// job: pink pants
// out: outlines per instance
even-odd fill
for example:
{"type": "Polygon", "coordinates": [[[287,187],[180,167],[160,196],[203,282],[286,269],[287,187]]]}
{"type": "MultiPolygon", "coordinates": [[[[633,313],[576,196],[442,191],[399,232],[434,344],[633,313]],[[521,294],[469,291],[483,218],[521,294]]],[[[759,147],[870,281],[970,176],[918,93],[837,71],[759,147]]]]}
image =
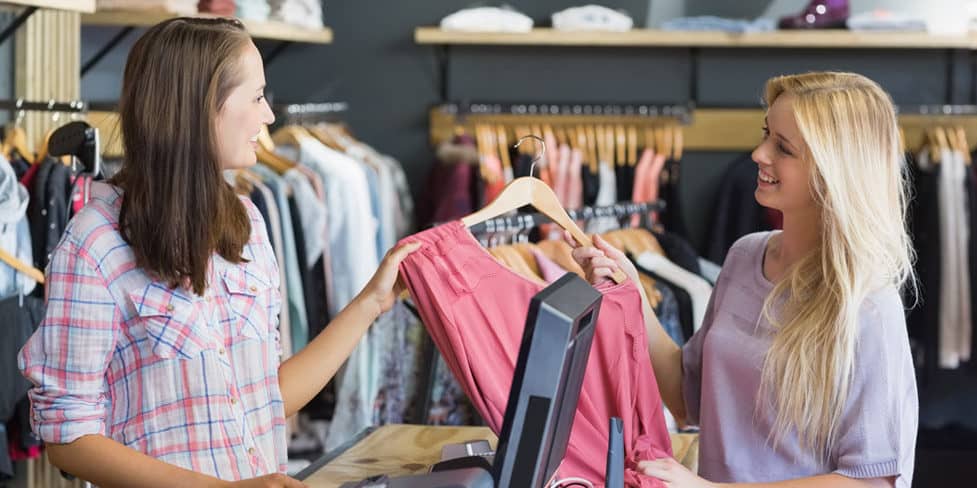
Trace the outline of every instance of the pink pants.
{"type": "MultiPolygon", "coordinates": [[[[481,415],[496,433],[500,432],[530,299],[544,287],[528,280],[504,267],[487,253],[460,222],[453,222],[408,237],[403,241],[420,241],[424,245],[402,263],[401,272],[426,327],[449,367],[481,415]]],[[[660,481],[637,474],[634,470],[638,461],[672,456],[670,438],[664,422],[662,402],[648,353],[645,329],[639,294],[632,282],[617,285],[610,283],[598,287],[603,299],[566,457],[558,472],[558,477],[583,477],[602,487],[604,481],[609,418],[615,416],[623,418],[626,454],[626,480],[629,486],[664,488],[660,481]]]]}

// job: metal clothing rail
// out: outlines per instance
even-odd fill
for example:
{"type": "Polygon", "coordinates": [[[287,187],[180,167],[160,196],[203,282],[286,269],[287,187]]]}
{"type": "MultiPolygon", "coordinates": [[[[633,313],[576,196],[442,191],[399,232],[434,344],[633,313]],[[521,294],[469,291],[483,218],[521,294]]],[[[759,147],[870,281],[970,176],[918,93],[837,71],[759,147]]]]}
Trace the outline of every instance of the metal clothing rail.
{"type": "Polygon", "coordinates": [[[896,107],[897,113],[901,115],[923,115],[946,116],[970,116],[977,115],[977,105],[957,104],[931,104],[929,105],[901,105],[896,107]]]}
{"type": "Polygon", "coordinates": [[[471,115],[521,115],[544,116],[630,116],[654,118],[675,118],[683,124],[691,123],[694,108],[694,104],[651,104],[647,103],[631,104],[592,104],[570,103],[459,103],[444,103],[436,107],[443,113],[460,116],[471,115]]]}
{"type": "Polygon", "coordinates": [[[21,99],[15,100],[0,100],[0,110],[21,111],[46,112],[75,113],[87,112],[87,104],[81,100],[67,101],[57,101],[53,100],[47,101],[30,101],[21,99]]]}
{"type": "MultiPolygon", "coordinates": [[[[571,210],[567,212],[571,220],[590,220],[598,218],[621,218],[644,213],[664,210],[665,202],[660,200],[656,202],[639,203],[627,202],[601,207],[587,207],[577,210],[571,210]]],[[[469,230],[474,234],[489,234],[497,232],[515,231],[530,229],[553,221],[544,214],[535,212],[494,218],[471,226],[469,230]]]]}

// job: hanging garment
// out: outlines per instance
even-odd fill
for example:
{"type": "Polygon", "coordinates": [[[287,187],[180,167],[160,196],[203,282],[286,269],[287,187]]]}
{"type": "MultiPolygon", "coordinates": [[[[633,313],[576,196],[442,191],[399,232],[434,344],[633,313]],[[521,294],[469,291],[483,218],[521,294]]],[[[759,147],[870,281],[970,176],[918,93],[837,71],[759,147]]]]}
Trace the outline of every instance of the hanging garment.
{"type": "Polygon", "coordinates": [[[568,203],[566,208],[575,210],[583,208],[585,204],[584,196],[585,192],[584,188],[583,175],[584,168],[583,161],[583,151],[578,148],[573,148],[571,152],[568,169],[569,174],[567,191],[568,203]]]}
{"type": "Polygon", "coordinates": [[[566,208],[578,208],[571,205],[570,188],[570,184],[571,172],[570,168],[572,153],[570,146],[564,144],[558,147],[558,152],[554,158],[555,163],[554,190],[561,204],[566,208]]]}
{"type": "Polygon", "coordinates": [[[796,433],[786,433],[775,449],[771,444],[775,414],[769,406],[774,399],[759,396],[762,366],[777,331],[761,316],[762,305],[774,286],[762,274],[763,256],[771,233],[759,233],[742,238],[731,248],[711,302],[705,324],[683,348],[683,391],[689,422],[700,427],[699,475],[713,482],[763,483],[833,473],[855,478],[896,477],[895,488],[909,488],[912,482],[918,415],[917,391],[903,316],[903,305],[896,290],[890,286],[872,293],[859,305],[855,361],[848,400],[839,419],[837,440],[831,447],[832,454],[826,462],[798,441],[796,433]]]}
{"type": "Polygon", "coordinates": [[[471,138],[461,136],[450,142],[441,143],[437,150],[437,159],[428,174],[424,185],[424,189],[417,202],[417,220],[420,226],[425,228],[435,224],[455,220],[473,212],[483,202],[475,198],[475,187],[479,178],[477,170],[479,164],[477,151],[471,138]]]}
{"type": "MultiPolygon", "coordinates": [[[[939,363],[941,368],[952,369],[959,367],[961,361],[969,361],[970,351],[969,331],[971,326],[969,267],[967,246],[968,238],[966,207],[966,168],[961,154],[945,149],[940,158],[939,195],[939,217],[941,248],[941,258],[939,308],[939,363]]],[[[919,159],[920,166],[925,169],[931,165],[928,152],[923,152],[919,159]]]]}
{"type": "MultiPolygon", "coordinates": [[[[459,380],[478,411],[496,433],[500,430],[530,299],[545,287],[520,277],[501,265],[483,249],[461,222],[453,222],[422,232],[404,240],[421,242],[423,247],[406,258],[401,267],[402,277],[415,301],[423,321],[450,369],[459,380]]],[[[648,354],[640,295],[632,282],[602,285],[603,300],[566,457],[559,471],[559,476],[580,476],[598,485],[604,478],[608,417],[617,416],[623,418],[628,471],[627,479],[630,486],[663,487],[661,482],[639,475],[634,471],[639,460],[655,459],[671,455],[670,441],[664,422],[661,400],[648,354]]]]}
{"type": "Polygon", "coordinates": [[[651,277],[656,283],[660,283],[669,288],[675,297],[678,309],[678,326],[681,331],[680,335],[685,341],[695,333],[694,326],[695,325],[692,300],[690,293],[682,287],[662,276],[642,267],[638,264],[634,263],[639,273],[651,277]]]}
{"type": "Polygon", "coordinates": [[[45,269],[51,254],[60,241],[68,222],[70,213],[69,197],[72,192],[71,170],[59,161],[49,157],[44,160],[32,182],[31,196],[27,212],[30,225],[33,250],[34,266],[39,269],[45,269]]]}
{"type": "MultiPolygon", "coordinates": [[[[282,230],[281,218],[274,194],[265,184],[255,178],[251,181],[256,191],[262,195],[268,211],[267,221],[269,230],[269,235],[279,269],[279,288],[283,304],[288,302],[288,291],[287,280],[285,275],[286,265],[284,249],[285,242],[282,235],[282,230]]],[[[283,359],[287,358],[297,351],[294,347],[292,337],[292,328],[289,307],[285,306],[280,308],[279,319],[279,332],[281,340],[282,355],[283,359]]]]}
{"type": "MultiPolygon", "coordinates": [[[[598,193],[594,205],[598,207],[609,206],[615,204],[618,200],[617,192],[616,175],[611,163],[604,161],[598,165],[598,174],[599,182],[598,193]]],[[[619,228],[620,224],[616,218],[612,217],[591,219],[587,224],[587,233],[602,233],[610,230],[619,228]]]]}
{"type": "Polygon", "coordinates": [[[266,0],[236,0],[237,11],[236,14],[240,19],[259,21],[268,21],[271,13],[271,8],[266,0]]]}
{"type": "Polygon", "coordinates": [[[920,155],[919,159],[910,157],[910,161],[916,160],[916,164],[909,164],[912,174],[914,197],[908,203],[908,219],[912,237],[912,241],[917,259],[915,265],[919,296],[914,298],[907,288],[906,302],[916,304],[907,310],[906,319],[910,337],[919,345],[920,353],[917,355],[922,364],[924,380],[933,379],[938,372],[939,364],[940,309],[942,244],[941,239],[939,192],[941,166],[929,164],[928,156],[920,155]]]}
{"type": "Polygon", "coordinates": [[[744,153],[731,164],[725,173],[719,188],[708,239],[705,257],[716,263],[723,263],[728,249],[741,237],[748,234],[769,229],[766,225],[764,208],[759,205],[754,196],[757,186],[758,168],[750,153],[744,153]]]}
{"type": "Polygon", "coordinates": [[[665,211],[661,213],[661,223],[671,232],[683,237],[688,238],[689,234],[685,222],[684,213],[682,209],[684,205],[682,201],[680,188],[681,170],[682,165],[678,161],[668,160],[665,164],[665,168],[662,173],[660,189],[660,198],[667,202],[667,206],[665,211]]]}
{"type": "Polygon", "coordinates": [[[296,243],[296,235],[287,196],[288,187],[283,178],[269,168],[259,164],[250,169],[262,178],[264,183],[273,194],[276,205],[278,209],[285,262],[285,271],[287,294],[287,306],[289,310],[290,328],[293,352],[297,352],[308,343],[308,334],[309,326],[304,292],[296,243]]]}
{"type": "Polygon", "coordinates": [[[652,232],[659,244],[663,249],[668,260],[676,264],[685,270],[696,275],[701,275],[698,256],[691,244],[685,239],[673,233],[667,232],[652,232]]]}
{"type": "Polygon", "coordinates": [[[12,296],[0,300],[0,315],[3,319],[3,323],[0,327],[0,387],[4,393],[0,397],[0,480],[14,476],[8,446],[8,439],[4,425],[15,417],[17,404],[24,399],[31,385],[22,375],[17,364],[17,354],[39,324],[44,314],[44,302],[38,298],[27,296],[12,296]]]}
{"type": "Polygon", "coordinates": [[[415,410],[421,408],[423,395],[428,394],[419,386],[429,379],[420,377],[423,367],[423,346],[426,333],[418,318],[412,313],[402,301],[398,301],[390,312],[384,314],[384,318],[372,326],[380,332],[374,335],[383,342],[379,345],[381,362],[378,373],[381,379],[374,407],[373,424],[378,425],[406,423],[415,416],[415,410]]]}
{"type": "Polygon", "coordinates": [[[655,253],[646,252],[636,257],[636,264],[661,276],[681,287],[688,292],[692,300],[693,316],[693,330],[697,331],[701,326],[703,322],[707,305],[713,290],[711,285],[702,278],[683,269],[663,256],[655,253]]]}
{"type": "Polygon", "coordinates": [[[279,342],[276,323],[280,304],[277,264],[258,212],[247,198],[241,199],[250,220],[251,237],[241,252],[245,262],[232,265],[217,254],[211,256],[204,297],[182,288],[171,288],[136,266],[133,252],[118,232],[122,195],[118,188],[96,182],[91,203],[72,222],[53,256],[46,285],[48,296],[45,319],[21,351],[18,364],[22,372],[35,386],[30,392],[33,428],[46,443],[69,443],[87,434],[102,434],[126,446],[168,463],[230,481],[286,471],[285,420],[283,402],[278,386],[279,342]]]}
{"type": "MultiPolygon", "coordinates": [[[[18,182],[11,166],[0,155],[0,248],[28,266],[34,266],[30,227],[26,215],[30,199],[26,188],[18,182]]],[[[4,262],[0,261],[0,299],[10,296],[29,294],[36,285],[35,281],[4,262]]]]}

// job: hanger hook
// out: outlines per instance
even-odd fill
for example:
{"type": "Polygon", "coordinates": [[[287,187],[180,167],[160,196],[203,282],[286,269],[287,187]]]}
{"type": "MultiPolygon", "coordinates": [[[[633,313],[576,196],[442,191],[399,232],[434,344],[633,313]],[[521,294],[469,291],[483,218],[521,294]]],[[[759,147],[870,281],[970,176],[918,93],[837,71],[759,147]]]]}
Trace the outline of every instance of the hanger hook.
{"type": "Polygon", "coordinates": [[[540,149],[532,161],[532,163],[529,176],[532,177],[537,163],[539,161],[545,156],[546,148],[545,140],[541,137],[536,135],[531,134],[521,137],[513,147],[518,148],[526,139],[534,139],[539,145],[540,149]]]}

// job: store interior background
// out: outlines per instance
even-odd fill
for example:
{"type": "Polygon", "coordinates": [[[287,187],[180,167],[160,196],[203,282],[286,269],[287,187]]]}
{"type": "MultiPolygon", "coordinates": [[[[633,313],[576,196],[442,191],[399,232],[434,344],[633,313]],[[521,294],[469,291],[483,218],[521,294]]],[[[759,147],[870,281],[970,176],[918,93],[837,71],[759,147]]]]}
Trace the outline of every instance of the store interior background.
{"type": "MultiPolygon", "coordinates": [[[[437,25],[441,18],[471,3],[442,0],[403,2],[386,0],[324,1],[324,22],[334,33],[334,41],[327,45],[292,43],[266,69],[268,91],[276,102],[348,102],[350,109],[342,117],[359,137],[400,160],[405,166],[415,196],[424,190],[423,183],[434,158],[429,139],[428,111],[441,102],[676,103],[694,102],[698,108],[759,108],[763,82],[771,76],[815,70],[851,70],[871,77],[891,93],[897,104],[977,103],[974,55],[941,49],[773,49],[505,46],[452,46],[446,99],[442,100],[436,47],[414,43],[414,28],[437,25]]],[[[602,0],[599,4],[626,11],[642,28],[676,16],[712,15],[741,18],[776,17],[801,10],[806,0],[651,0],[602,0]]],[[[715,191],[728,165],[740,152],[686,152],[683,163],[682,197],[692,244],[702,248],[707,237],[713,211],[715,191]]],[[[138,28],[81,80],[81,99],[90,102],[116,102],[126,55],[142,30],[138,28]]],[[[947,480],[974,479],[975,443],[968,449],[919,449],[917,476],[947,480]]],[[[548,0],[509,0],[508,4],[545,26],[551,13],[587,2],[548,0]]],[[[121,27],[82,27],[81,60],[90,59],[121,27]]],[[[941,2],[932,0],[852,0],[852,13],[880,7],[911,11],[941,2]]],[[[10,98],[13,91],[12,42],[0,47],[0,74],[0,95],[10,98]]],[[[971,396],[977,406],[977,391],[961,392],[967,388],[977,390],[971,373],[946,387],[971,396]]],[[[273,41],[257,41],[260,50],[267,53],[278,44],[273,41]]],[[[948,408],[967,408],[965,402],[948,408]]]]}

